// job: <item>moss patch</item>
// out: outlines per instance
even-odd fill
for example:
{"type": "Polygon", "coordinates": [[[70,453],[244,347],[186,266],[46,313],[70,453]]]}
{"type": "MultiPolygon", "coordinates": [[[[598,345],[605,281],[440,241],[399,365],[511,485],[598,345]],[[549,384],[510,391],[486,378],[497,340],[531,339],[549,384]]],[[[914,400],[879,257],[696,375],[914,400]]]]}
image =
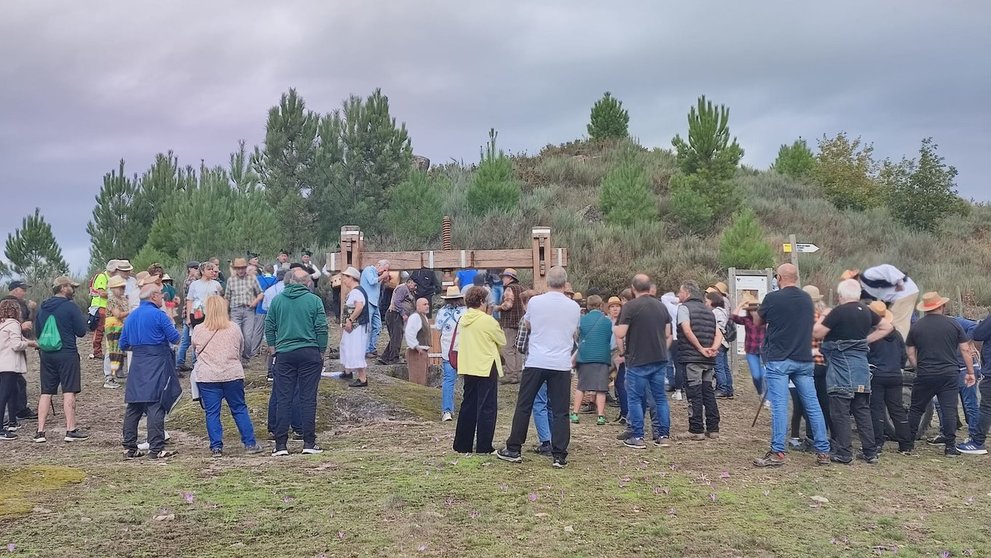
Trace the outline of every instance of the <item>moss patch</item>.
{"type": "Polygon", "coordinates": [[[4,479],[4,488],[0,493],[0,520],[15,517],[29,513],[32,509],[34,504],[32,498],[42,492],[55,490],[69,484],[77,484],[86,478],[85,472],[74,468],[42,465],[19,468],[0,468],[0,478],[4,479]]]}

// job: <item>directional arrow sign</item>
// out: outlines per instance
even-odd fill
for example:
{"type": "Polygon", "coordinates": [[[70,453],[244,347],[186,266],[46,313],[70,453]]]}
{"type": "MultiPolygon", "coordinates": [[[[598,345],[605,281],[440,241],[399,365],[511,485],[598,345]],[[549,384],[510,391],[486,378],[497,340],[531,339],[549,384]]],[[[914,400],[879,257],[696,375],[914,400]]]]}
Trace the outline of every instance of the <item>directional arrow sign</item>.
{"type": "MultiPolygon", "coordinates": [[[[814,253],[820,250],[820,249],[817,245],[809,243],[796,243],[795,246],[796,250],[795,251],[799,253],[814,253]]],[[[783,251],[786,253],[791,253],[793,249],[791,243],[783,243],[783,251]]]]}

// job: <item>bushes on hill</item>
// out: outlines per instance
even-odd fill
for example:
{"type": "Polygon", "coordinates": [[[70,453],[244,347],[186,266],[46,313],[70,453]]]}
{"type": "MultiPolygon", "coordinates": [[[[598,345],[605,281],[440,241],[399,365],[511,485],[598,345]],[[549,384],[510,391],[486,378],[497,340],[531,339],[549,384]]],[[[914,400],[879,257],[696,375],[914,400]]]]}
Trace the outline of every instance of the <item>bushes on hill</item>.
{"type": "Polygon", "coordinates": [[[513,164],[503,151],[497,149],[496,144],[497,132],[491,128],[489,135],[489,142],[481,153],[481,160],[473,182],[467,193],[467,201],[470,212],[476,215],[480,215],[492,210],[510,211],[519,201],[520,195],[520,188],[513,176],[513,164]]]}
{"type": "Polygon", "coordinates": [[[628,226],[643,222],[652,222],[657,220],[657,199],[651,188],[646,170],[634,152],[629,151],[607,175],[602,182],[600,194],[600,206],[609,225],[628,226]]]}
{"type": "Polygon", "coordinates": [[[744,209],[739,211],[734,215],[732,223],[723,233],[719,247],[719,256],[720,264],[725,268],[733,267],[745,269],[761,269],[773,266],[775,257],[774,251],[764,238],[764,234],[760,227],[754,214],[750,209],[744,209]]]}
{"type": "Polygon", "coordinates": [[[954,180],[957,174],[956,168],[945,164],[943,157],[937,154],[938,146],[931,137],[923,140],[920,149],[918,159],[903,159],[898,164],[886,162],[881,172],[882,178],[888,186],[888,204],[894,218],[908,227],[929,232],[937,232],[946,216],[960,213],[968,207],[957,194],[956,186],[954,180]]]}

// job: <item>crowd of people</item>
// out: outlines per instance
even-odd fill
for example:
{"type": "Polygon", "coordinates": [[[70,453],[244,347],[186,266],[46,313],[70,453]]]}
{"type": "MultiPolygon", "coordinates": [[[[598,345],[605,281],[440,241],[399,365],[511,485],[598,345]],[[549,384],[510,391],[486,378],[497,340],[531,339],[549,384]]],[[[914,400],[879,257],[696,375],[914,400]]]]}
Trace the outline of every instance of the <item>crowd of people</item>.
{"type": "Polygon", "coordinates": [[[729,364],[740,327],[745,360],[757,395],[772,417],[769,449],[752,463],[760,468],[784,465],[788,449],[814,452],[816,464],[877,462],[887,440],[897,444],[899,453],[912,453],[928,408],[935,404],[941,432],[927,443],[943,446],[945,455],[983,454],[991,417],[991,374],[980,378],[981,361],[987,373],[991,352],[991,319],[978,322],[946,316],[947,299],[933,292],[923,294],[909,277],[890,264],[845,272],[835,288],[839,304],[830,310],[816,286],[799,287],[797,269],[786,263],[777,269],[772,290],[760,300],[748,292],[736,298],[722,281],[704,288],[690,280],[661,295],[649,276],[638,273],[618,296],[573,293],[564,268],[550,268],[543,291],[525,288],[516,270],[459,270],[446,290],[432,269],[395,273],[386,259],[360,269],[319,270],[305,251],[296,264],[282,251],[274,264],[262,265],[254,253],[230,261],[225,275],[218,259],[188,263],[180,288],[158,264],[136,274],[129,260],[112,260],[91,280],[89,319],[73,301],[80,284],[65,276],[52,281],[52,296],[38,305],[24,299],[29,285],[15,280],[0,305],[0,440],[15,440],[22,421],[38,420],[33,442],[45,443],[51,398],[62,393],[66,442],[85,441],[89,435],[77,426],[76,397],[83,386],[77,340],[93,330],[91,359],[103,361],[104,389],[118,389],[125,378],[122,442],[126,457],[170,458],[165,421],[186,386],[202,407],[212,456],[223,456],[222,401],[226,401],[247,453],[262,453],[245,400],[244,368],[252,358],[265,358],[271,388],[267,425],[275,456],[289,455],[289,439],[302,441],[302,454],[322,453],[316,439],[317,392],[321,377],[338,376],[356,389],[368,386],[368,359],[387,364],[406,363],[410,371],[426,369],[434,330],[438,333],[441,370],[440,419],[456,422],[453,450],[464,453],[494,453],[500,460],[521,463],[531,420],[538,436],[533,451],[550,457],[553,467],[566,467],[571,428],[588,412],[599,426],[607,425],[606,406],[619,407],[620,440],[628,449],[647,449],[647,417],[653,446],[668,447],[673,433],[669,400],[687,400],[687,440],[718,440],[722,428],[719,401],[734,398],[733,374],[729,364]],[[499,450],[494,444],[500,383],[519,385],[509,436],[499,450]],[[27,405],[27,354],[34,348],[40,353],[40,396],[36,412],[27,405]],[[969,437],[957,444],[958,400],[962,402],[969,437]],[[329,320],[341,323],[340,347],[329,348],[329,320]],[[913,370],[911,405],[904,405],[905,370],[913,370]],[[851,416],[860,441],[860,452],[853,454],[851,416]],[[341,372],[328,372],[325,356],[340,362],[341,372]],[[147,419],[147,441],[139,442],[138,424],[147,419]],[[455,406],[458,377],[464,386],[460,410],[455,406]],[[380,356],[378,348],[383,325],[389,339],[380,356]],[[330,289],[316,289],[322,277],[330,289]]]}

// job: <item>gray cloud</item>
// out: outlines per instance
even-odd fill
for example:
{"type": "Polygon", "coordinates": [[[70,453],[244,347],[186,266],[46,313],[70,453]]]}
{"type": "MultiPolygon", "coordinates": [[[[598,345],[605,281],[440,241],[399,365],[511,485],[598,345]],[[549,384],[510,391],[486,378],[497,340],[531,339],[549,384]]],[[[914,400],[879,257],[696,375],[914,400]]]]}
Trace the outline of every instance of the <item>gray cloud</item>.
{"type": "Polygon", "coordinates": [[[604,90],[613,90],[631,112],[631,132],[647,145],[669,147],[672,135],[685,130],[685,113],[700,92],[731,107],[731,127],[746,151],[745,164],[767,167],[780,145],[800,135],[810,139],[844,130],[873,142],[881,158],[914,154],[922,137],[935,136],[947,161],[958,167],[961,194],[988,201],[991,192],[982,179],[991,142],[985,135],[991,79],[985,59],[990,43],[985,28],[991,6],[975,2],[953,5],[918,1],[883,3],[712,2],[696,4],[562,2],[469,4],[456,2],[318,2],[278,3],[182,0],[149,7],[120,1],[94,6],[68,1],[9,4],[0,9],[0,122],[0,184],[9,199],[2,223],[9,232],[37,205],[51,222],[73,268],[82,269],[88,260],[85,225],[104,175],[124,157],[130,173],[144,170],[157,152],[174,149],[184,164],[223,163],[242,137],[252,144],[262,141],[266,111],[288,87],[297,87],[313,111],[330,112],[350,93],[365,95],[378,86],[389,95],[394,114],[408,124],[416,151],[437,160],[474,160],[490,126],[498,128],[504,149],[529,152],[583,135],[589,107],[604,90]]]}

